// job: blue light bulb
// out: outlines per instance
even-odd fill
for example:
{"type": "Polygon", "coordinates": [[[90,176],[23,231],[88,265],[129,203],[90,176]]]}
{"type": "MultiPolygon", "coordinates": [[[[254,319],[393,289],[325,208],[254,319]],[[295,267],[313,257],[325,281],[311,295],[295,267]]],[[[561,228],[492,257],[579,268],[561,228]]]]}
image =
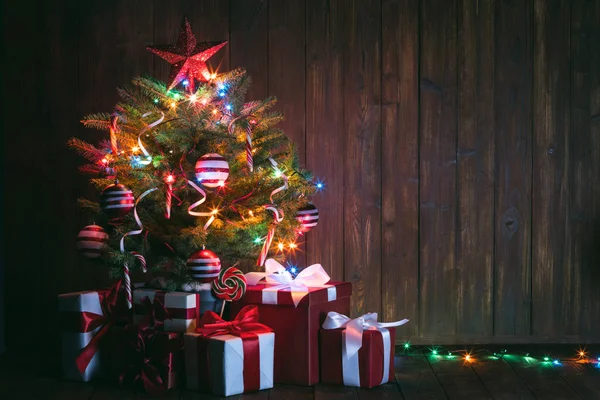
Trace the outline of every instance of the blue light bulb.
{"type": "Polygon", "coordinates": [[[227,110],[231,110],[232,108],[232,106],[228,104],[227,103],[226,108],[227,110]]]}
{"type": "Polygon", "coordinates": [[[224,97],[225,96],[225,92],[219,92],[219,96],[222,97],[224,97]]]}
{"type": "Polygon", "coordinates": [[[186,79],[182,81],[182,83],[184,86],[188,86],[189,85],[189,81],[186,79]]]}

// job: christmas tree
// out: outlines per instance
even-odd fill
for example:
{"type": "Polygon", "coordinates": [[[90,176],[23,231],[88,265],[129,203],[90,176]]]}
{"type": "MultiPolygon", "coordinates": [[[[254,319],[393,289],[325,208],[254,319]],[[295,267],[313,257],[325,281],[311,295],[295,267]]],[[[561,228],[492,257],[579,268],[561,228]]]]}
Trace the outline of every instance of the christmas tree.
{"type": "Polygon", "coordinates": [[[80,236],[80,249],[89,256],[101,256],[110,262],[111,277],[121,277],[124,268],[148,268],[167,278],[168,286],[174,289],[199,277],[190,271],[188,259],[203,248],[229,266],[242,260],[260,267],[267,255],[282,260],[297,248],[298,236],[314,225],[318,214],[308,200],[317,188],[310,173],[301,168],[295,146],[277,126],[283,117],[273,110],[275,98],[245,102],[245,95],[251,81],[242,69],[224,73],[211,72],[205,62],[226,43],[197,43],[186,19],[176,46],[155,46],[148,49],[173,64],[169,85],[149,77],[136,77],[129,86],[118,89],[119,101],[113,112],[87,115],[82,122],[85,126],[109,132],[109,139],[95,144],[74,137],[68,143],[90,162],[80,167],[100,194],[95,200],[80,199],[80,206],[94,214],[94,219],[108,230],[108,236],[99,226],[86,228],[94,233],[80,236]],[[103,245],[90,245],[92,238],[103,245]]]}

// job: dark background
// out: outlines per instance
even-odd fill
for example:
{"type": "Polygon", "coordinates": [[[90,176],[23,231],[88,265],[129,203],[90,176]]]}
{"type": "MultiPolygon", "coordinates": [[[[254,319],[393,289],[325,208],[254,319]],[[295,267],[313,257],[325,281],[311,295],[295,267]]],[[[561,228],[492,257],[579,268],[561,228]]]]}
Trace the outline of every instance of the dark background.
{"type": "Polygon", "coordinates": [[[9,350],[51,348],[56,336],[56,293],[103,287],[108,282],[105,270],[81,260],[75,248],[75,234],[89,222],[78,213],[76,198],[94,193],[76,170],[81,160],[65,147],[68,138],[75,135],[94,141],[107,135],[80,127],[79,121],[85,113],[111,110],[117,99],[115,88],[141,73],[166,79],[171,66],[144,49],[147,45],[174,43],[184,15],[188,17],[199,40],[229,40],[229,45],[212,60],[223,70],[245,66],[255,82],[249,96],[256,99],[275,94],[287,120],[281,125],[299,146],[302,162],[327,184],[325,192],[314,199],[322,215],[318,227],[307,235],[306,255],[301,264],[321,262],[334,278],[354,283],[353,314],[377,310],[383,320],[411,319],[398,335],[417,343],[600,342],[600,18],[600,0],[337,0],[244,0],[112,1],[3,2],[4,164],[3,195],[6,338],[9,350]]]}

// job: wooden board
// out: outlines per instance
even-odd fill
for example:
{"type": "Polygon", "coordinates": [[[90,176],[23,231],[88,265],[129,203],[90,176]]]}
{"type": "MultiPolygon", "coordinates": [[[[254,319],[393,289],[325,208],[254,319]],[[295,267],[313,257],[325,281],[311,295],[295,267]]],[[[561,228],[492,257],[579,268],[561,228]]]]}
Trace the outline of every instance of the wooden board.
{"type": "Polygon", "coordinates": [[[456,0],[441,2],[425,0],[421,3],[420,62],[420,219],[419,225],[420,265],[420,298],[419,332],[427,334],[454,334],[456,330],[456,217],[457,213],[456,194],[456,153],[457,131],[456,109],[457,103],[456,0]]]}
{"type": "MultiPolygon", "coordinates": [[[[154,34],[153,41],[148,45],[171,45],[177,42],[178,36],[184,20],[187,17],[191,24],[194,34],[198,35],[199,29],[192,17],[193,17],[192,0],[178,0],[168,1],[154,0],[154,34]]],[[[154,72],[153,77],[164,82],[168,80],[172,66],[165,60],[151,53],[154,67],[154,72]]],[[[202,41],[198,36],[196,38],[202,41]]]]}
{"type": "Polygon", "coordinates": [[[472,368],[475,372],[480,380],[494,399],[503,400],[517,399],[526,400],[532,400],[535,398],[524,382],[518,377],[513,369],[503,360],[486,360],[477,362],[472,364],[472,368]]]}
{"type": "Polygon", "coordinates": [[[382,172],[382,270],[381,274],[382,290],[382,321],[394,321],[406,318],[411,319],[409,324],[397,330],[397,336],[407,338],[418,333],[419,321],[418,309],[419,283],[418,235],[419,213],[419,163],[418,74],[419,52],[418,31],[419,9],[417,1],[386,0],[382,4],[382,172]],[[383,149],[396,149],[388,152],[383,149]]]}
{"type": "Polygon", "coordinates": [[[358,400],[357,389],[353,387],[349,387],[333,385],[319,384],[314,387],[314,400],[326,400],[330,399],[335,400],[358,400]]]}
{"type": "Polygon", "coordinates": [[[423,399],[436,400],[447,399],[446,394],[427,359],[422,353],[410,355],[398,355],[398,352],[395,359],[395,370],[396,380],[404,399],[409,400],[419,400],[423,399]]]}
{"type": "Polygon", "coordinates": [[[317,0],[308,0],[306,4],[306,164],[313,172],[316,177],[323,180],[325,187],[314,199],[314,203],[319,209],[319,222],[317,227],[306,235],[310,241],[307,246],[307,264],[321,263],[335,282],[344,280],[345,265],[344,260],[344,162],[331,155],[343,152],[345,140],[344,125],[342,13],[344,4],[338,1],[324,2],[317,0]]]}
{"type": "Polygon", "coordinates": [[[436,356],[430,356],[428,359],[430,364],[446,394],[450,400],[471,399],[491,399],[493,398],[489,391],[483,384],[471,367],[470,363],[465,362],[461,356],[449,358],[436,356]]]}
{"type": "Polygon", "coordinates": [[[457,334],[475,334],[490,335],[493,331],[493,266],[494,244],[494,51],[494,15],[493,2],[460,0],[458,6],[458,93],[457,186],[458,209],[456,246],[457,291],[456,306],[457,334]]]}
{"type": "MultiPolygon", "coordinates": [[[[304,165],[306,152],[305,119],[305,71],[306,67],[305,58],[305,1],[292,0],[283,2],[273,1],[269,2],[269,30],[268,87],[269,95],[278,98],[276,110],[283,113],[285,119],[279,126],[297,147],[301,164],[304,165]]],[[[306,267],[306,242],[310,240],[311,234],[298,237],[299,249],[288,256],[288,261],[302,268],[306,267]]]]}
{"type": "Polygon", "coordinates": [[[494,82],[495,136],[495,227],[494,320],[494,335],[530,335],[531,301],[531,160],[531,130],[532,46],[532,2],[522,2],[496,1],[495,6],[495,59],[494,82]]]}
{"type": "Polygon", "coordinates": [[[594,7],[590,7],[590,2],[578,0],[571,3],[571,32],[570,36],[571,62],[571,86],[570,101],[571,125],[569,145],[569,169],[570,197],[569,201],[572,235],[569,251],[574,266],[578,268],[578,280],[581,290],[573,295],[578,298],[580,309],[587,311],[581,313],[579,323],[569,327],[578,331],[591,333],[600,331],[600,319],[593,316],[600,316],[600,299],[596,294],[596,284],[600,279],[600,271],[596,267],[600,261],[600,251],[597,245],[600,234],[598,219],[599,211],[597,199],[600,198],[600,191],[593,185],[591,194],[589,184],[597,178],[600,135],[600,121],[594,121],[592,117],[600,112],[600,67],[600,56],[594,50],[600,43],[600,4],[595,3],[594,7]]]}
{"type": "Polygon", "coordinates": [[[370,312],[379,312],[381,305],[381,106],[381,5],[364,0],[357,0],[344,3],[344,21],[345,35],[343,68],[344,72],[344,132],[345,136],[344,151],[340,160],[344,165],[344,234],[345,246],[344,269],[345,280],[352,282],[353,288],[351,311],[354,316],[370,312]]]}
{"type": "Polygon", "coordinates": [[[268,91],[268,23],[268,0],[231,0],[230,5],[230,41],[229,45],[230,57],[230,67],[233,69],[242,67],[246,69],[252,80],[252,84],[248,92],[246,100],[261,100],[267,97],[268,91]]]}
{"type": "MultiPolygon", "coordinates": [[[[217,0],[197,0],[192,3],[193,8],[192,25],[197,36],[197,40],[201,42],[210,41],[229,41],[229,21],[229,2],[217,0]]],[[[230,70],[230,60],[229,56],[230,50],[229,42],[224,48],[208,60],[208,66],[211,71],[226,72],[230,70]]]]}
{"type": "Polygon", "coordinates": [[[548,331],[572,333],[574,319],[580,312],[580,293],[579,271],[575,271],[569,250],[572,241],[569,196],[569,161],[570,111],[569,103],[570,85],[569,59],[564,55],[569,53],[569,1],[555,2],[551,8],[546,1],[535,0],[535,24],[533,115],[536,122],[534,126],[532,212],[532,299],[535,311],[532,315],[532,330],[534,334],[548,331]]]}

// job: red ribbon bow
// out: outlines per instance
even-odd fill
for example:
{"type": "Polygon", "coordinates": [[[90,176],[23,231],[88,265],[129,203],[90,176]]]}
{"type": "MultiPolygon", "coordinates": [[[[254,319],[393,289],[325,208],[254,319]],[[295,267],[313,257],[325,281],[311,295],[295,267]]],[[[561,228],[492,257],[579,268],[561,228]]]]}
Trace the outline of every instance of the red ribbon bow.
{"type": "Polygon", "coordinates": [[[142,388],[151,395],[159,395],[177,384],[175,380],[178,372],[181,344],[179,336],[172,338],[173,334],[158,332],[153,328],[140,325],[128,325],[125,329],[125,348],[123,356],[129,361],[120,375],[119,380],[122,387],[142,388]]]}
{"type": "Polygon", "coordinates": [[[249,337],[256,337],[256,334],[272,332],[272,329],[264,324],[258,323],[259,317],[258,307],[255,305],[249,305],[242,308],[236,317],[233,321],[225,321],[217,314],[211,311],[206,311],[203,315],[199,322],[196,332],[201,334],[206,337],[209,337],[228,334],[240,337],[243,339],[249,337]]]}
{"type": "Polygon", "coordinates": [[[103,315],[90,312],[61,312],[61,325],[67,330],[84,333],[92,331],[99,327],[101,327],[90,341],[80,352],[75,361],[77,367],[81,374],[84,374],[89,364],[99,348],[102,341],[112,326],[119,322],[125,323],[128,319],[128,310],[123,298],[118,296],[121,288],[121,280],[119,280],[108,289],[104,291],[99,291],[98,294],[103,315]]]}
{"type": "MultiPolygon", "coordinates": [[[[229,322],[224,320],[215,313],[211,311],[205,312],[199,322],[196,332],[206,338],[228,334],[240,337],[242,340],[244,356],[243,365],[244,392],[256,391],[260,389],[260,350],[258,334],[272,332],[272,329],[265,325],[258,322],[259,318],[258,306],[254,305],[249,305],[242,308],[234,320],[229,322]]],[[[200,362],[198,368],[199,376],[209,377],[211,373],[215,373],[210,369],[210,362],[206,345],[206,341],[204,341],[204,346],[199,346],[199,355],[203,355],[205,358],[204,362],[200,362]]],[[[210,378],[206,382],[210,387],[210,378]]]]}
{"type": "Polygon", "coordinates": [[[146,310],[146,314],[143,319],[139,323],[140,329],[144,330],[150,328],[158,328],[163,326],[166,319],[171,319],[168,309],[164,305],[156,296],[152,302],[149,297],[145,296],[141,301],[141,305],[144,310],[146,310]]]}

